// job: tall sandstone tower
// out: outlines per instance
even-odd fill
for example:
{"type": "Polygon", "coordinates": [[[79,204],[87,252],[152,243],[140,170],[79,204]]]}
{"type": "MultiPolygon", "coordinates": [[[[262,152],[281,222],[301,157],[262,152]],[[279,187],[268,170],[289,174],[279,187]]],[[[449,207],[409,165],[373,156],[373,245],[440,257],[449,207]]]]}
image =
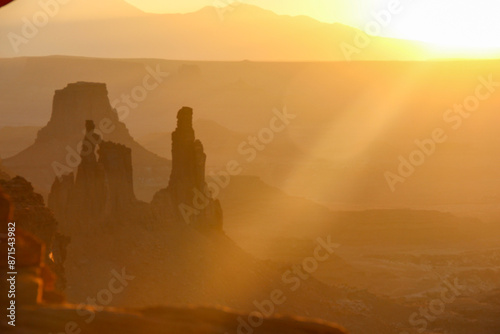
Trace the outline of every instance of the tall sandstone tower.
{"type": "Polygon", "coordinates": [[[72,173],[55,179],[49,195],[48,205],[54,212],[58,220],[68,225],[89,225],[97,223],[105,224],[126,218],[128,209],[137,203],[133,188],[132,155],[131,150],[123,145],[110,142],[102,141],[101,137],[95,133],[95,125],[93,121],[86,120],[86,133],[82,142],[81,159],[76,176],[72,173]],[[98,155],[97,159],[96,148],[98,155]]]}
{"type": "Polygon", "coordinates": [[[95,131],[95,123],[90,120],[85,121],[86,130],[80,154],[81,159],[76,175],[70,173],[55,179],[50,192],[48,204],[58,218],[70,231],[74,226],[89,228],[101,225],[121,225],[140,216],[140,224],[151,223],[186,224],[201,232],[222,231],[222,211],[219,201],[213,198],[208,189],[205,179],[205,168],[206,156],[201,142],[196,139],[192,124],[193,109],[185,107],[178,112],[176,129],[172,134],[172,168],[168,186],[156,193],[150,205],[137,200],[134,193],[132,159],[132,150],[123,145],[103,140],[95,131]]]}
{"type": "Polygon", "coordinates": [[[213,198],[208,189],[205,179],[205,168],[206,156],[201,141],[196,139],[192,123],[193,109],[188,107],[184,107],[177,113],[177,127],[172,134],[172,170],[168,187],[158,192],[153,199],[153,205],[157,207],[167,207],[171,209],[171,213],[176,219],[193,226],[197,229],[203,231],[222,230],[222,211],[219,200],[213,198]]]}

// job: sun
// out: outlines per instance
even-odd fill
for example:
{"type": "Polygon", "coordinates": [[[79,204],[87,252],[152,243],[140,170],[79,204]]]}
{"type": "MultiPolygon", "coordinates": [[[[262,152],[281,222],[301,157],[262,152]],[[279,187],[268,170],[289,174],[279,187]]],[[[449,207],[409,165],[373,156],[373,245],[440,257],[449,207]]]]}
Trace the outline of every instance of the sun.
{"type": "Polygon", "coordinates": [[[391,26],[387,30],[388,34],[394,37],[422,41],[436,45],[442,48],[455,49],[464,51],[468,49],[474,52],[482,50],[500,49],[500,20],[496,17],[500,10],[500,2],[488,0],[464,1],[443,0],[439,1],[419,0],[421,1],[410,1],[406,12],[402,13],[400,17],[395,17],[391,26]]]}

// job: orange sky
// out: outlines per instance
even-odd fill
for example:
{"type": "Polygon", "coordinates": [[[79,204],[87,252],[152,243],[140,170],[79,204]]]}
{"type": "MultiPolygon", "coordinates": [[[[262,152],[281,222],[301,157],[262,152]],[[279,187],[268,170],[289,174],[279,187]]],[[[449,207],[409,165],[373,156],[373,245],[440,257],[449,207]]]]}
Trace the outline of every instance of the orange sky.
{"type": "MultiPolygon", "coordinates": [[[[369,26],[378,25],[377,36],[381,36],[401,39],[422,41],[432,44],[437,54],[445,55],[454,58],[500,58],[500,21],[497,17],[500,12],[500,2],[496,0],[459,1],[453,0],[315,0],[238,0],[197,0],[175,1],[153,0],[71,0],[65,7],[64,17],[79,17],[104,19],[111,13],[118,15],[120,10],[112,11],[101,10],[105,2],[108,8],[120,8],[131,15],[136,15],[136,8],[129,6],[123,6],[126,2],[146,12],[159,13],[183,13],[195,11],[207,6],[221,7],[225,5],[236,6],[242,2],[270,10],[278,14],[291,15],[305,15],[327,23],[337,22],[361,29],[370,34],[369,26]],[[74,9],[74,16],[67,15],[74,9]]],[[[0,10],[0,22],[9,24],[18,29],[23,23],[20,18],[24,16],[29,17],[39,10],[39,2],[28,0],[17,0],[0,10]]]]}

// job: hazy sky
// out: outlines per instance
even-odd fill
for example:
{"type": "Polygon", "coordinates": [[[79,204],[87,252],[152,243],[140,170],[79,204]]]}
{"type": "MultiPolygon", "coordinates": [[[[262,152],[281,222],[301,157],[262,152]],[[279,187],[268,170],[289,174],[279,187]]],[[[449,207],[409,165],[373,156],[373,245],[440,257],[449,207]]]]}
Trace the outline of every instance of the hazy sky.
{"type": "MultiPolygon", "coordinates": [[[[392,1],[400,3],[400,12],[392,17],[391,22],[382,30],[381,35],[399,38],[421,40],[443,45],[461,46],[494,47],[500,46],[500,1],[495,0],[330,0],[239,0],[244,3],[253,4],[282,14],[297,15],[307,15],[326,22],[339,22],[363,29],[366,23],[373,20],[373,13],[387,9],[392,1]]],[[[176,1],[154,0],[126,0],[130,3],[146,11],[155,12],[186,12],[193,11],[208,5],[221,6],[225,3],[233,3],[233,0],[192,0],[176,1]]]]}
{"type": "MultiPolygon", "coordinates": [[[[76,8],[75,16],[81,15],[85,12],[92,17],[96,17],[108,15],[110,11],[102,11],[103,4],[109,3],[108,9],[113,8],[113,2],[118,8],[121,1],[125,1],[147,12],[162,13],[183,13],[195,11],[207,6],[215,6],[220,7],[226,4],[235,6],[239,3],[247,3],[271,10],[279,14],[296,15],[306,15],[325,22],[339,22],[365,30],[367,23],[373,22],[377,13],[385,12],[394,4],[399,4],[397,14],[393,14],[380,30],[379,35],[390,37],[425,41],[443,46],[460,46],[465,51],[472,47],[495,48],[500,48],[500,0],[238,0],[185,0],[181,1],[167,0],[69,0],[65,6],[65,12],[69,12],[72,6],[76,8]],[[97,3],[102,8],[96,9],[97,3]]],[[[30,0],[18,0],[0,11],[0,20],[5,21],[11,18],[16,10],[24,15],[32,13],[40,1],[30,0]]]]}

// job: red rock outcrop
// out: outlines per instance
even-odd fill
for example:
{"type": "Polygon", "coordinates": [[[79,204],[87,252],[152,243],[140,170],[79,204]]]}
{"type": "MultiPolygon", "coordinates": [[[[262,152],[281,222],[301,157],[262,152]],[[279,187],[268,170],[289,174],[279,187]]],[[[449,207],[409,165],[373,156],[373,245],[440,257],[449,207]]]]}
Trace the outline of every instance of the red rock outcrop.
{"type": "Polygon", "coordinates": [[[42,302],[58,302],[63,299],[62,292],[65,287],[65,278],[63,265],[65,260],[65,250],[69,240],[57,232],[57,223],[52,216],[51,212],[45,207],[40,195],[34,193],[30,184],[19,176],[9,181],[2,181],[1,185],[5,191],[0,188],[0,223],[2,227],[0,238],[0,257],[5,260],[0,261],[0,289],[2,293],[0,299],[2,303],[6,302],[7,276],[11,277],[8,272],[17,272],[15,283],[15,301],[17,305],[30,305],[42,302]],[[14,248],[15,265],[13,269],[7,267],[7,258],[8,248],[14,248]],[[7,238],[15,238],[13,242],[7,238]],[[11,195],[7,197],[5,193],[11,195]]]}

